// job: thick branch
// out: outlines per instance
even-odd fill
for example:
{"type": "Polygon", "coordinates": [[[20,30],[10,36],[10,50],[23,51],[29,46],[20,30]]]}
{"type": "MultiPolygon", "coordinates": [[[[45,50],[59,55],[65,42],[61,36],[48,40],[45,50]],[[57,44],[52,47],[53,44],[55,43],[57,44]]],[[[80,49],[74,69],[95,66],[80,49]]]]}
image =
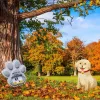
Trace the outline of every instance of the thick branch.
{"type": "Polygon", "coordinates": [[[56,9],[63,8],[69,8],[75,5],[76,3],[76,5],[82,2],[68,2],[70,3],[57,4],[56,4],[49,6],[36,10],[34,10],[30,12],[19,14],[18,18],[19,16],[19,20],[22,20],[28,18],[34,17],[40,15],[44,13],[49,12],[56,9]]]}

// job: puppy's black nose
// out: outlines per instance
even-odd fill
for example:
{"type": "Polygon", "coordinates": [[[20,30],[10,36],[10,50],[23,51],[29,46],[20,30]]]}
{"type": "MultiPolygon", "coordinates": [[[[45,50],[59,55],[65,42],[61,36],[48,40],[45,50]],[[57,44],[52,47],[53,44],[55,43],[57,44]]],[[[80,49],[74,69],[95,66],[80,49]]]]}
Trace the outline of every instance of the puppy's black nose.
{"type": "Polygon", "coordinates": [[[18,79],[18,77],[15,77],[16,82],[18,79]]]}

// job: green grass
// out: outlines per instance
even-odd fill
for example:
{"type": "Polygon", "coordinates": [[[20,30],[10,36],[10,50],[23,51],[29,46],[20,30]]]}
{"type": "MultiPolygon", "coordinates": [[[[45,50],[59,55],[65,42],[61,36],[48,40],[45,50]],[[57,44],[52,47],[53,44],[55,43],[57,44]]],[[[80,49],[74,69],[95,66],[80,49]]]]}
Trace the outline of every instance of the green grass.
{"type": "Polygon", "coordinates": [[[42,78],[52,80],[61,81],[72,82],[76,83],[77,81],[77,76],[42,76],[42,78]]]}
{"type": "MultiPolygon", "coordinates": [[[[72,82],[77,83],[78,76],[40,76],[40,78],[52,80],[61,81],[72,82]]],[[[26,75],[28,80],[33,80],[35,78],[36,81],[37,79],[36,78],[31,71],[27,72],[26,75]]],[[[100,83],[100,75],[96,76],[92,76],[100,83]]]]}
{"type": "MultiPolygon", "coordinates": [[[[72,82],[77,83],[77,80],[78,76],[42,76],[42,78],[52,80],[61,81],[72,82]]],[[[100,76],[92,76],[98,81],[96,82],[100,83],[100,76]]]]}

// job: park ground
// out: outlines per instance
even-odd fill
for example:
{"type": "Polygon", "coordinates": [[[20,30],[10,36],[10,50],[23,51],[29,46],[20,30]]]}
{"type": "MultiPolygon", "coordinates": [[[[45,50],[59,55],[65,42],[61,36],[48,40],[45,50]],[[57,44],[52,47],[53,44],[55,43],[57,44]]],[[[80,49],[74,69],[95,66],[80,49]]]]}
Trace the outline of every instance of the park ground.
{"type": "Polygon", "coordinates": [[[11,87],[7,84],[6,79],[2,76],[0,76],[0,88],[1,86],[0,91],[0,100],[100,100],[100,76],[92,76],[95,77],[98,83],[98,86],[93,90],[87,92],[83,92],[81,89],[79,90],[76,89],[77,80],[77,76],[52,76],[46,77],[48,76],[42,76],[38,77],[34,75],[30,72],[26,74],[27,78],[27,81],[23,86],[15,88],[11,87]]]}

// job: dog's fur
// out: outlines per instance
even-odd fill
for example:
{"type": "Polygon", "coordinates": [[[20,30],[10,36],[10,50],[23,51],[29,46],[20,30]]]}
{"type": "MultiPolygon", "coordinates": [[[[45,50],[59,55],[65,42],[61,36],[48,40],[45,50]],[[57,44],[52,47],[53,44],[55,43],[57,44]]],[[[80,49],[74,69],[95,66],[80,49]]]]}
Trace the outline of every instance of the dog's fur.
{"type": "Polygon", "coordinates": [[[84,59],[77,61],[75,65],[78,71],[78,78],[77,89],[83,88],[82,89],[86,91],[87,91],[96,87],[97,86],[97,82],[92,76],[90,72],[91,66],[90,62],[88,60],[84,59]]]}

